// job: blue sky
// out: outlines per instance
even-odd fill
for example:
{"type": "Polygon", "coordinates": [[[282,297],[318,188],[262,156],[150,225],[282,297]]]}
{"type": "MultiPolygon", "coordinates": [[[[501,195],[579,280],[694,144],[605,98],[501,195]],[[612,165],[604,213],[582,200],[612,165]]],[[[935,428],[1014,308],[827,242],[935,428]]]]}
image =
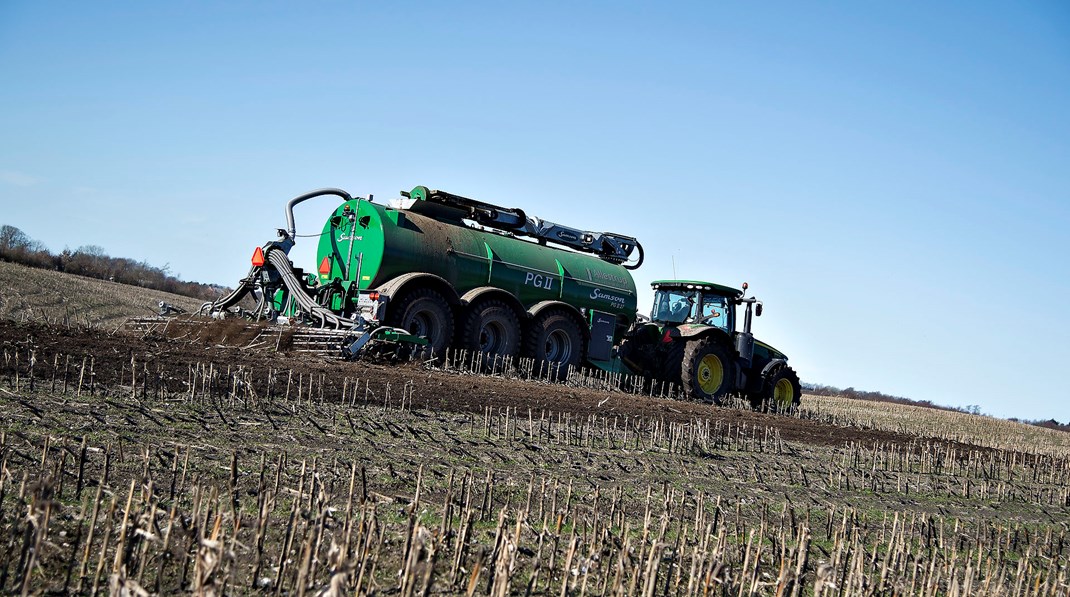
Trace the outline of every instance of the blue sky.
{"type": "MultiPolygon", "coordinates": [[[[180,2],[7,2],[0,9],[0,223],[15,225],[54,250],[95,243],[116,256],[138,257],[198,281],[232,284],[246,272],[249,253],[283,225],[285,200],[316,187],[333,186],[384,200],[418,184],[508,205],[565,225],[637,235],[649,258],[635,276],[639,285],[676,274],[736,285],[746,281],[767,306],[756,326],[757,335],[786,352],[805,381],[884,392],[1011,417],[1070,419],[1063,377],[1070,352],[1070,267],[1070,6],[1064,2],[714,3],[180,2]]],[[[332,203],[301,205],[297,214],[299,233],[318,231],[332,203]]],[[[314,268],[313,242],[295,248],[294,261],[314,268]]]]}

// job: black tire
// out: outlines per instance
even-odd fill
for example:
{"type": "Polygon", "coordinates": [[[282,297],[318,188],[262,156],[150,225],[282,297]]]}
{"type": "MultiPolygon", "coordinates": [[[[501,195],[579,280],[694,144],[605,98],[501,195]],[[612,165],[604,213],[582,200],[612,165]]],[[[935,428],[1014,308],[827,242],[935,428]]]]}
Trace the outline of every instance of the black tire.
{"type": "Polygon", "coordinates": [[[520,350],[521,336],[520,322],[515,312],[503,301],[490,299],[478,303],[467,310],[464,316],[458,346],[464,349],[490,355],[516,356],[520,350]]]}
{"type": "Polygon", "coordinates": [[[791,413],[799,406],[801,399],[801,384],[797,373],[790,367],[785,365],[777,368],[767,374],[763,380],[762,389],[756,401],[752,395],[751,399],[752,405],[765,411],[791,413]]]}
{"type": "Polygon", "coordinates": [[[679,388],[681,381],[681,369],[685,342],[681,340],[675,340],[666,347],[659,347],[659,353],[652,369],[642,372],[642,382],[621,388],[627,391],[661,395],[667,388],[665,384],[671,384],[673,388],[679,388]]]}
{"type": "Polygon", "coordinates": [[[438,291],[426,288],[418,288],[402,296],[399,301],[389,306],[386,321],[387,325],[401,328],[414,335],[427,338],[429,343],[425,351],[433,355],[441,355],[449,345],[453,337],[454,329],[454,320],[449,304],[438,291]]]}
{"type": "Polygon", "coordinates": [[[662,359],[661,374],[656,376],[660,379],[675,384],[680,384],[686,343],[684,340],[676,339],[666,348],[662,359]]]}
{"type": "Polygon", "coordinates": [[[534,374],[539,377],[548,376],[561,381],[566,378],[570,368],[576,369],[584,360],[585,348],[584,336],[579,325],[573,317],[561,311],[552,310],[541,314],[533,320],[523,341],[522,350],[523,356],[534,359],[535,363],[534,374]]]}
{"type": "Polygon", "coordinates": [[[699,400],[720,404],[724,398],[734,391],[736,369],[734,361],[724,347],[711,338],[688,341],[684,352],[681,368],[681,384],[685,394],[699,400]]]}

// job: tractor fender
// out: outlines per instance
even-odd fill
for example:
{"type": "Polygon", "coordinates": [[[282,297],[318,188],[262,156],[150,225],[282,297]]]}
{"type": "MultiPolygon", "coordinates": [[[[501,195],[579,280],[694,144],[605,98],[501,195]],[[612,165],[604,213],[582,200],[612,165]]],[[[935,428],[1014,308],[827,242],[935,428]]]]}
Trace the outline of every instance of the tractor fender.
{"type": "Polygon", "coordinates": [[[775,369],[782,365],[786,365],[787,361],[786,359],[775,358],[770,360],[763,368],[760,373],[760,377],[763,378],[770,373],[775,369]]]}
{"type": "Polygon", "coordinates": [[[686,341],[708,337],[715,337],[720,341],[724,342],[729,348],[733,346],[730,335],[718,328],[705,325],[685,324],[672,328],[666,328],[666,335],[674,339],[678,339],[686,341]]]}
{"type": "Polygon", "coordinates": [[[527,312],[517,298],[512,294],[500,288],[495,287],[485,286],[470,290],[460,297],[459,302],[460,306],[466,307],[480,300],[487,298],[492,298],[500,300],[510,306],[517,315],[518,319],[522,319],[527,316],[527,312]]]}
{"type": "Polygon", "coordinates": [[[589,340],[590,330],[584,318],[578,309],[572,305],[561,301],[553,300],[545,300],[531,306],[526,312],[531,319],[537,317],[540,313],[549,309],[559,309],[571,315],[579,325],[580,329],[585,336],[585,340],[589,340]]]}
{"type": "Polygon", "coordinates": [[[460,300],[455,289],[443,278],[434,274],[422,272],[410,272],[396,277],[374,289],[383,295],[392,299],[413,288],[420,287],[430,288],[438,291],[451,306],[459,305],[460,300]]]}

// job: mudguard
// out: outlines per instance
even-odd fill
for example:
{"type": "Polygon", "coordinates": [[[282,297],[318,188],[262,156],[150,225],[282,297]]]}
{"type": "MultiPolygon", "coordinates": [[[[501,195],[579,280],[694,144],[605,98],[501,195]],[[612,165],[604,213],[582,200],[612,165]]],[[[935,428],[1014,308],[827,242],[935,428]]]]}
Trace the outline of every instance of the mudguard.
{"type": "Polygon", "coordinates": [[[554,300],[548,300],[537,303],[527,310],[527,314],[532,318],[536,317],[542,312],[551,308],[559,308],[573,316],[579,325],[580,329],[585,336],[585,340],[589,340],[590,332],[589,327],[579,310],[575,307],[565,302],[554,300]]]}
{"type": "Polygon", "coordinates": [[[788,360],[780,358],[776,358],[769,361],[763,368],[760,374],[763,379],[767,374],[768,374],[778,367],[782,365],[786,365],[787,361],[788,360]]]}
{"type": "Polygon", "coordinates": [[[489,286],[485,286],[470,290],[460,297],[459,303],[464,306],[472,304],[484,297],[492,296],[496,299],[501,300],[512,307],[518,317],[522,318],[528,313],[514,295],[500,288],[489,286]]]}
{"type": "Polygon", "coordinates": [[[379,293],[390,298],[397,297],[403,289],[411,285],[416,286],[426,285],[440,292],[445,300],[452,305],[458,305],[460,300],[452,286],[443,278],[434,274],[422,272],[411,272],[396,277],[376,288],[379,293]]]}
{"type": "Polygon", "coordinates": [[[687,341],[696,338],[708,336],[716,336],[725,342],[728,346],[732,346],[731,337],[721,329],[716,327],[700,324],[684,324],[674,327],[666,327],[661,341],[666,342],[678,339],[687,341]]]}

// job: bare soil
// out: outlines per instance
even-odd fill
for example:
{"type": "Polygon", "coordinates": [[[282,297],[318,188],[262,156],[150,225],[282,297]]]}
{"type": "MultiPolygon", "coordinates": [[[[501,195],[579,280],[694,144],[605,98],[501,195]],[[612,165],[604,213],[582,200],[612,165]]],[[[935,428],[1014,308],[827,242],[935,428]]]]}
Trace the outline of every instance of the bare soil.
{"type": "Polygon", "coordinates": [[[916,444],[917,437],[883,431],[841,427],[774,414],[618,392],[604,392],[549,383],[429,370],[418,363],[384,364],[349,362],[296,352],[274,352],[272,347],[249,350],[218,342],[247,343],[254,335],[228,322],[210,322],[192,341],[172,339],[157,333],[145,335],[34,324],[20,324],[0,320],[0,345],[35,346],[39,351],[38,359],[49,361],[51,355],[93,356],[97,383],[108,386],[123,382],[116,378],[134,362],[171,381],[185,380],[191,367],[205,365],[246,369],[256,375],[279,369],[290,370],[297,376],[322,376],[323,386],[315,389],[329,396],[341,396],[344,378],[371,380],[374,385],[409,386],[414,407],[446,411],[481,413],[488,407],[495,409],[542,410],[580,415],[660,417],[667,421],[682,422],[697,419],[775,428],[783,439],[816,445],[842,445],[848,442],[864,444],[916,444]]]}
{"type": "Polygon", "coordinates": [[[878,594],[911,594],[916,581],[948,594],[948,583],[981,575],[1005,589],[1018,575],[1057,593],[1067,570],[1047,566],[1070,555],[1065,535],[1070,518],[1070,469],[1065,462],[746,410],[514,379],[439,371],[420,364],[350,363],[292,351],[279,351],[244,325],[218,321],[199,328],[138,333],[0,321],[0,591],[34,594],[177,594],[317,594],[336,584],[343,594],[581,594],[589,581],[592,594],[637,594],[636,579],[649,578],[653,595],[706,594],[789,594],[793,585],[810,595],[826,574],[838,586],[873,586],[878,594]],[[989,562],[984,571],[964,568],[977,559],[989,562]]]}

